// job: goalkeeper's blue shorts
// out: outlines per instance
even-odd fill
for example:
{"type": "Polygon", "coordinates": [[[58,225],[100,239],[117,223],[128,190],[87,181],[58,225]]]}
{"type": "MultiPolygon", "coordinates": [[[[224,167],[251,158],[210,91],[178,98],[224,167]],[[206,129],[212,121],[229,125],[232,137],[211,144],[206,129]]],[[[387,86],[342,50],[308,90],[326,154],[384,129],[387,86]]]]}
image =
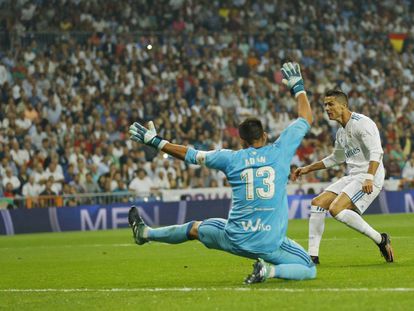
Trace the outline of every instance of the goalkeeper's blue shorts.
{"type": "Polygon", "coordinates": [[[289,238],[285,237],[279,247],[275,247],[274,251],[269,253],[251,252],[245,251],[239,248],[230,241],[224,229],[226,224],[227,220],[220,218],[211,218],[203,221],[200,225],[198,231],[199,240],[208,248],[220,250],[244,257],[255,259],[261,258],[267,262],[277,265],[282,264],[301,264],[310,267],[314,265],[308,253],[297,243],[289,238]]]}

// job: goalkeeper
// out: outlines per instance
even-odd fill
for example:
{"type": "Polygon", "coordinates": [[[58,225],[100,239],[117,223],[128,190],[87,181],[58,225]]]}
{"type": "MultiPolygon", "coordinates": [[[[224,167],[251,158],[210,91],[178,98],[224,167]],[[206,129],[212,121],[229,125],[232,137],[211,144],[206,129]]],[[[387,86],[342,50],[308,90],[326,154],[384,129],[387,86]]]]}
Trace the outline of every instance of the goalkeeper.
{"type": "Polygon", "coordinates": [[[232,208],[227,219],[214,218],[201,221],[193,221],[181,225],[169,226],[155,229],[147,226],[140,216],[137,208],[131,207],[129,215],[129,221],[136,244],[140,245],[150,241],[155,241],[175,244],[197,239],[209,248],[221,250],[237,255],[257,260],[253,266],[253,271],[245,280],[246,284],[262,282],[269,278],[277,278],[297,280],[312,279],[316,277],[316,268],[307,252],[297,243],[286,237],[288,221],[288,209],[286,187],[290,170],[290,164],[298,146],[309,129],[312,122],[312,114],[298,64],[288,63],[283,65],[282,71],[285,83],[297,101],[298,119],[287,127],[273,144],[267,144],[267,134],[263,129],[261,122],[255,118],[248,118],[239,125],[239,134],[243,149],[236,151],[228,150],[200,151],[184,146],[172,144],[158,136],[152,122],[148,122],[148,129],[136,122],[130,128],[131,139],[158,149],[190,164],[197,164],[220,170],[225,174],[232,188],[233,196],[232,208]]]}

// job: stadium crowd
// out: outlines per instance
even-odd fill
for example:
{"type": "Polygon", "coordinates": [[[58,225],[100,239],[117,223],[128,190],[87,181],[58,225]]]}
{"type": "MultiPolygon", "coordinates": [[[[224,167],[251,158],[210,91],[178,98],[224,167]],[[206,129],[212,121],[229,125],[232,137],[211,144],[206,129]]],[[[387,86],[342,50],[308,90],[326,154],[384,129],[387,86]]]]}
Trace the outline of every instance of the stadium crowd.
{"type": "MultiPolygon", "coordinates": [[[[250,1],[246,0],[214,1],[177,0],[163,1],[104,1],[60,0],[14,1],[0,0],[0,6],[13,13],[0,17],[1,48],[0,53],[0,197],[134,191],[140,197],[157,190],[193,187],[221,187],[227,185],[224,175],[193,166],[188,166],[129,140],[128,127],[132,122],[153,120],[161,136],[171,141],[204,150],[220,148],[241,148],[237,139],[237,125],[247,115],[261,117],[272,142],[295,117],[295,102],[281,82],[280,65],[288,59],[301,63],[308,95],[315,112],[315,122],[294,159],[292,168],[323,158],[331,151],[336,126],[323,112],[322,97],[327,89],[338,87],[348,93],[351,109],[370,116],[379,127],[385,152],[384,159],[388,178],[401,179],[401,188],[414,186],[414,51],[411,39],[414,32],[412,1],[250,1]],[[399,53],[392,48],[387,36],[391,31],[408,34],[403,51],[399,53]],[[40,32],[59,32],[52,40],[36,40],[33,35],[40,32]]],[[[343,175],[340,168],[310,174],[303,178],[307,182],[330,181],[343,175]]]]}

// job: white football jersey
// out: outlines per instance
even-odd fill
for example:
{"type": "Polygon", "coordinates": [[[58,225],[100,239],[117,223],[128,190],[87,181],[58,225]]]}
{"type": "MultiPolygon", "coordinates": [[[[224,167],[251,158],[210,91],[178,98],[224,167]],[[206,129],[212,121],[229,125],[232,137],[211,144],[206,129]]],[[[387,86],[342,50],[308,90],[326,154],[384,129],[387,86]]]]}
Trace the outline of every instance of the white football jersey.
{"type": "Polygon", "coordinates": [[[381,188],[385,177],[385,172],[382,160],[383,154],[379,131],[374,121],[364,115],[353,112],[345,127],[340,127],[336,134],[335,146],[332,154],[322,160],[326,168],[346,162],[349,175],[354,175],[363,173],[367,173],[370,161],[375,161],[380,163],[378,168],[374,177],[374,183],[381,188]]]}

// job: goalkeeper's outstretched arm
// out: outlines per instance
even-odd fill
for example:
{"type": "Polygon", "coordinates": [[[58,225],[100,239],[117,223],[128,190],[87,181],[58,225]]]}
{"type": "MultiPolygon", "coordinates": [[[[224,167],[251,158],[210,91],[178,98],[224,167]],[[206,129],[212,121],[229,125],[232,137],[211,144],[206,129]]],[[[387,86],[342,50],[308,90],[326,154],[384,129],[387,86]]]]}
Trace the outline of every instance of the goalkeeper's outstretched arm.
{"type": "Polygon", "coordinates": [[[185,160],[185,157],[189,148],[186,146],[171,143],[158,136],[154,125],[152,121],[150,121],[147,128],[137,122],[133,123],[129,128],[130,138],[135,141],[139,143],[145,144],[154,148],[162,151],[172,156],[181,160],[185,160]]]}
{"type": "Polygon", "coordinates": [[[283,64],[281,71],[283,75],[283,79],[282,82],[289,88],[291,93],[297,100],[298,116],[305,119],[311,125],[313,121],[312,111],[306,93],[304,86],[304,82],[301,74],[300,67],[298,63],[292,63],[291,62],[283,64]]]}
{"type": "Polygon", "coordinates": [[[184,161],[185,159],[185,157],[189,148],[185,146],[176,144],[174,144],[167,142],[161,150],[166,153],[174,157],[184,161]]]}
{"type": "Polygon", "coordinates": [[[224,172],[231,162],[233,151],[225,149],[209,151],[200,151],[186,146],[170,143],[157,135],[155,128],[152,122],[148,122],[148,129],[137,122],[136,122],[130,126],[129,132],[131,135],[131,139],[137,142],[142,143],[162,151],[174,157],[184,161],[190,164],[206,165],[207,167],[217,169],[224,172]]]}

